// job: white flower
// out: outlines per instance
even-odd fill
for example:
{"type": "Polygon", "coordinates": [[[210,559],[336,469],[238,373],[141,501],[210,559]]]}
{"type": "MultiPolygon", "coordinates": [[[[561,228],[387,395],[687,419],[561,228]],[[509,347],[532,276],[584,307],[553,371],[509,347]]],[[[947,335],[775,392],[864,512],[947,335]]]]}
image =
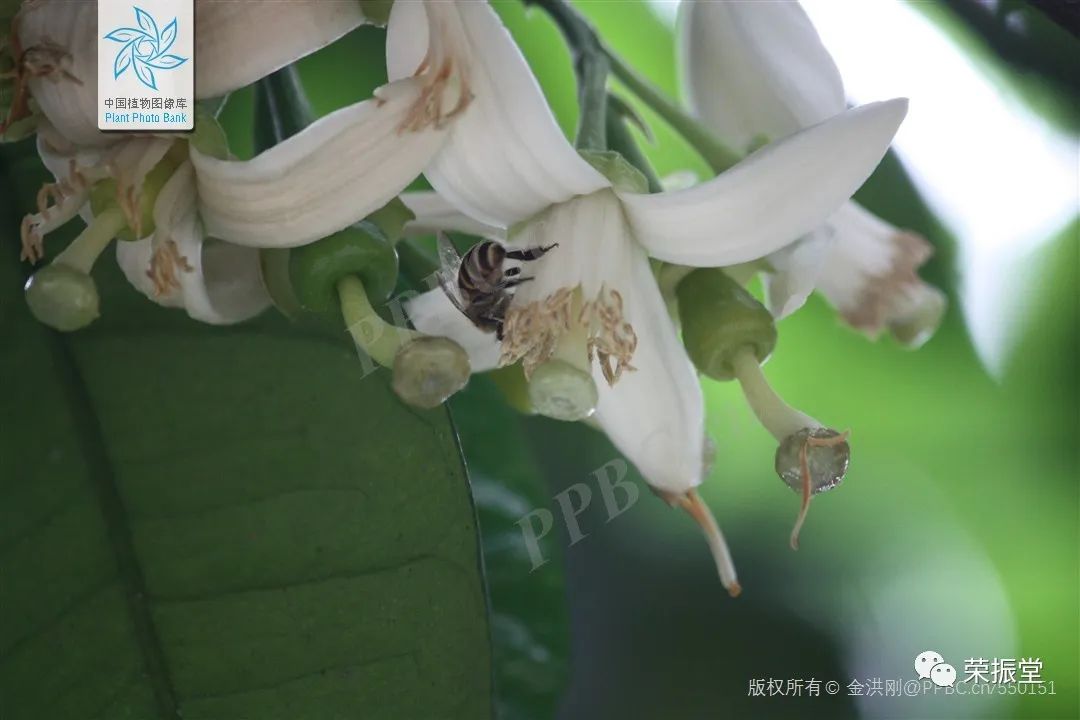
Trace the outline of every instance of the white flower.
{"type": "MultiPolygon", "coordinates": [[[[680,49],[685,95],[696,114],[730,146],[746,151],[765,139],[778,140],[845,111],[844,89],[839,71],[798,2],[683,2],[680,11],[680,49]]],[[[921,281],[915,271],[933,252],[929,244],[919,236],[896,228],[849,201],[802,241],[768,258],[774,272],[768,276],[770,306],[780,318],[800,307],[816,287],[852,325],[874,336],[886,326],[907,345],[919,345],[936,329],[944,309],[944,294],[921,281]]]]}
{"type": "MultiPolygon", "coordinates": [[[[486,3],[457,6],[473,44],[471,88],[477,108],[462,115],[448,130],[449,139],[424,172],[441,196],[470,217],[498,228],[513,228],[507,243],[515,247],[557,247],[523,270],[534,279],[520,286],[509,310],[501,352],[504,361],[522,358],[527,369],[572,354],[591,371],[600,394],[594,417],[622,453],[632,460],[652,486],[672,496],[682,496],[702,482],[704,430],[702,397],[695,370],[687,358],[652,275],[648,256],[684,265],[724,266],[764,257],[818,225],[864,181],[882,157],[906,110],[906,101],[899,100],[859,107],[761,150],[717,178],[689,190],[651,195],[617,189],[575,151],[559,130],[523,57],[486,3]]],[[[471,352],[474,370],[493,367],[495,338],[472,328],[437,289],[412,302],[409,312],[421,332],[449,335],[471,352]]],[[[390,80],[412,77],[423,56],[414,27],[425,22],[419,5],[397,2],[391,21],[387,52],[390,80]],[[410,23],[394,25],[408,15],[410,23]]]]}
{"type": "MultiPolygon", "coordinates": [[[[141,136],[100,132],[96,127],[97,79],[97,3],[60,0],[38,0],[26,4],[16,19],[16,39],[25,52],[25,82],[42,115],[38,130],[38,153],[57,181],[40,192],[38,212],[25,218],[23,225],[24,256],[34,261],[42,256],[42,237],[81,212],[88,225],[95,221],[88,202],[95,181],[115,180],[117,204],[124,210],[128,225],[141,239],[117,243],[117,258],[124,273],[136,288],[160,304],[185,308],[192,317],[210,323],[242,322],[268,306],[269,299],[261,282],[257,251],[206,237],[197,212],[195,177],[190,159],[174,158],[172,175],[161,183],[153,208],[154,232],[141,238],[140,198],[147,176],[170,154],[190,144],[173,136],[141,136]]],[[[308,0],[285,3],[263,0],[240,3],[199,0],[196,10],[196,85],[198,98],[221,96],[319,49],[365,21],[359,4],[308,0]]]]}
{"type": "MultiPolygon", "coordinates": [[[[192,318],[212,324],[238,323],[256,315],[271,304],[260,277],[258,251],[206,237],[196,214],[195,189],[191,163],[184,160],[161,187],[153,207],[154,232],[138,240],[117,242],[116,253],[119,266],[135,288],[163,306],[184,308],[192,318]]],[[[140,188],[147,174],[173,148],[173,140],[150,137],[131,138],[108,147],[78,148],[61,137],[47,122],[39,126],[37,142],[40,158],[58,181],[45,189],[56,204],[26,219],[24,225],[42,221],[36,232],[45,234],[80,212],[89,225],[95,221],[87,200],[91,184],[112,175],[119,187],[140,188]]]]}
{"type": "MultiPolygon", "coordinates": [[[[196,69],[195,87],[198,98],[215,98],[246,85],[326,45],[365,22],[360,2],[327,2],[323,0],[247,0],[238,3],[219,0],[196,0],[194,33],[196,69]]],[[[62,137],[79,146],[105,146],[119,141],[126,136],[100,132],[97,127],[97,3],[89,0],[31,0],[25,3],[16,20],[17,40],[25,54],[28,88],[43,114],[62,137]]]]}

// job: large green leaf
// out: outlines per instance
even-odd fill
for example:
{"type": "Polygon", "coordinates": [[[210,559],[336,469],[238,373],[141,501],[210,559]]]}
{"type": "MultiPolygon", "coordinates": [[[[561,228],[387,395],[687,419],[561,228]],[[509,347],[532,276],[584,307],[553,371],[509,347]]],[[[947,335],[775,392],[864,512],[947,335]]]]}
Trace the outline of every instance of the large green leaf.
{"type": "MultiPolygon", "coordinates": [[[[475,518],[459,450],[446,410],[420,411],[403,406],[391,392],[385,370],[363,377],[353,349],[341,339],[304,333],[271,316],[234,328],[210,328],[153,305],[126,285],[108,254],[95,271],[104,316],[88,329],[64,337],[30,319],[20,293],[25,270],[17,264],[17,216],[12,192],[2,192],[4,247],[0,259],[0,311],[3,432],[0,441],[0,716],[6,719],[173,718],[227,720],[490,717],[490,643],[475,518]]],[[[21,157],[7,159],[21,197],[33,192],[39,183],[24,145],[21,157]]],[[[50,236],[49,250],[63,246],[50,236]]]]}
{"type": "Polygon", "coordinates": [[[481,526],[484,556],[492,608],[491,621],[496,674],[498,716],[504,720],[547,720],[553,717],[566,684],[569,649],[569,634],[565,600],[565,577],[557,534],[549,533],[537,539],[546,562],[534,570],[519,522],[534,510],[552,505],[551,492],[541,473],[521,415],[509,407],[489,377],[474,377],[465,391],[454,397],[451,403],[454,420],[467,459],[481,526]]]}

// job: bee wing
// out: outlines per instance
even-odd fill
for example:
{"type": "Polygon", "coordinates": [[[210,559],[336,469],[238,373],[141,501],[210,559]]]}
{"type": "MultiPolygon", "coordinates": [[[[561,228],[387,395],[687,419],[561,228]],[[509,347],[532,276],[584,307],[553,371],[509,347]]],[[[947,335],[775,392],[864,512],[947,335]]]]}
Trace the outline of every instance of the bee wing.
{"type": "Polygon", "coordinates": [[[455,280],[462,261],[462,257],[458,252],[449,237],[445,232],[438,232],[436,236],[438,253],[440,264],[440,273],[445,273],[453,276],[455,280]]]}
{"type": "Polygon", "coordinates": [[[440,232],[436,235],[440,266],[436,273],[440,286],[450,300],[463,314],[467,314],[458,289],[458,275],[462,261],[462,258],[448,237],[444,232],[440,232]]]}

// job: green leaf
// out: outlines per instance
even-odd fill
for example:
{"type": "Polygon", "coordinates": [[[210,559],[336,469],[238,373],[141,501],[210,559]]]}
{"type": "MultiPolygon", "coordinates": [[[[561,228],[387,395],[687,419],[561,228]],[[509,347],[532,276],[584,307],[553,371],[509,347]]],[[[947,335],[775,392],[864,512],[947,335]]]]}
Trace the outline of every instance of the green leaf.
{"type": "MultiPolygon", "coordinates": [[[[0,499],[0,714],[6,720],[66,718],[228,720],[392,718],[482,718],[491,716],[491,659],[475,516],[457,443],[446,410],[417,411],[398,402],[383,369],[365,377],[355,352],[343,339],[297,330],[273,314],[239,327],[211,328],[154,305],[126,284],[107,252],[94,272],[101,293],[103,317],[85,331],[61,336],[32,321],[20,293],[26,269],[16,262],[18,213],[8,206],[0,216],[6,236],[0,261],[0,372],[3,376],[0,499]]],[[[18,195],[33,194],[41,180],[25,155],[8,162],[18,195]]],[[[50,254],[64,244],[49,236],[50,254]]],[[[9,185],[0,200],[15,201],[9,185]]]]}
{"type": "Polygon", "coordinates": [[[552,507],[551,493],[539,469],[534,452],[527,439],[522,416],[511,409],[488,376],[478,376],[451,401],[453,417],[468,463],[481,525],[485,562],[492,608],[491,624],[495,657],[498,716],[504,720],[547,720],[553,717],[567,681],[569,633],[565,599],[565,576],[557,535],[553,531],[537,540],[546,562],[534,570],[518,521],[535,509],[552,507]]]}

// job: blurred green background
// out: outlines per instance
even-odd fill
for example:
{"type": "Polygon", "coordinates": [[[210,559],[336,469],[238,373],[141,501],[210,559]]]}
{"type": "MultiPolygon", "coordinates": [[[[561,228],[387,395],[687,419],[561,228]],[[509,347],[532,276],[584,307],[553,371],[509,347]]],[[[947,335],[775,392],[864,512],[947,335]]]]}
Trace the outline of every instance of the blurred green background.
{"type": "MultiPolygon", "coordinates": [[[[502,404],[492,382],[479,378],[452,404],[479,507],[491,595],[500,707],[508,718],[885,718],[1077,718],[1080,665],[1080,539],[1078,535],[1080,311],[1077,292],[1080,263],[1076,142],[1080,53],[1075,38],[1024,4],[947,2],[904,5],[914,27],[944,38],[957,54],[934,59],[943,78],[954,62],[981,77],[1001,100],[993,118],[972,106],[961,128],[1002,127],[1005,134],[986,137],[978,159],[939,177],[908,137],[857,196],[882,218],[925,234],[939,250],[924,275],[950,294],[951,309],[936,337],[917,353],[906,352],[887,339],[872,343],[841,325],[832,310],[817,298],[780,325],[780,342],[765,371],[785,399],[828,424],[852,430],[852,467],[842,488],[815,500],[797,554],[786,543],[799,501],[772,473],[773,440],[753,418],[735,387],[706,381],[710,433],[718,444],[717,463],[701,493],[716,513],[734,553],[745,592],[737,601],[726,597],[697,527],[640,487],[640,501],[610,524],[599,502],[579,518],[586,538],[571,547],[560,523],[546,546],[556,560],[532,572],[515,520],[534,507],[556,508],[551,495],[582,481],[618,455],[600,434],[586,428],[516,415],[502,404]],[[911,680],[913,658],[925,649],[939,652],[961,672],[966,658],[1040,658],[1055,695],[856,697],[846,691],[851,680],[911,680]],[[1015,227],[1043,232],[1014,246],[999,238],[1007,262],[988,270],[975,220],[1002,216],[1015,227]],[[751,679],[839,681],[840,694],[813,698],[747,697],[751,679]],[[1059,136],[1046,146],[1073,170],[1070,184],[1015,159],[1030,137],[1059,136]],[[963,192],[988,181],[994,190],[1022,188],[1014,203],[963,192]],[[1050,196],[1072,204],[1072,222],[1047,222],[1050,196]],[[1002,113],[1014,112],[1016,122],[994,125],[1002,113]]],[[[619,1],[578,3],[607,41],[664,90],[677,94],[672,4],[619,1]]],[[[320,114],[366,97],[385,80],[381,31],[366,27],[299,64],[307,88],[320,114]]],[[[532,64],[566,132],[577,120],[570,58],[556,30],[543,14],[509,1],[495,4],[532,64]]],[[[823,37],[860,39],[837,57],[843,71],[854,61],[914,74],[923,36],[901,37],[912,53],[873,57],[872,29],[833,10],[823,37]]],[[[645,149],[662,176],[685,168],[707,177],[705,165],[649,111],[642,111],[656,137],[645,149]]],[[[233,95],[223,117],[235,154],[251,156],[251,91],[233,95]]],[[[913,114],[931,112],[936,98],[972,90],[912,87],[913,114]]],[[[954,135],[937,138],[946,146],[964,139],[954,135]]]]}
{"type": "MultiPolygon", "coordinates": [[[[772,473],[773,440],[755,421],[734,386],[706,381],[710,431],[718,446],[717,464],[703,491],[728,536],[746,592],[736,601],[725,596],[696,526],[648,494],[611,524],[598,506],[580,519],[587,538],[572,547],[560,525],[562,558],[530,574],[511,508],[528,507],[491,499],[500,482],[521,488],[523,468],[539,467],[549,487],[525,493],[542,506],[556,492],[581,481],[618,454],[593,430],[492,410],[493,388],[481,380],[453,404],[480,498],[487,554],[518,554],[517,575],[503,573],[493,582],[493,610],[510,609],[549,640],[537,658],[497,657],[504,710],[512,717],[547,717],[556,704],[562,718],[866,717],[871,718],[1072,718],[1078,716],[1078,371],[1078,225],[1062,223],[1011,258],[991,304],[974,309],[963,291],[984,269],[970,261],[982,238],[965,236],[930,207],[953,207],[926,166],[909,171],[912,158],[891,154],[857,198],[892,223],[924,233],[938,249],[923,275],[950,294],[951,309],[936,337],[918,352],[908,352],[886,339],[873,344],[840,324],[832,310],[818,298],[780,325],[780,342],[766,373],[788,401],[833,426],[852,428],[853,464],[843,488],[815,501],[797,554],[786,545],[799,500],[772,473]],[[961,674],[967,658],[1040,658],[1055,695],[854,697],[846,689],[851,680],[911,680],[914,656],[925,650],[939,651],[961,674]],[[746,697],[755,678],[836,680],[843,690],[835,697],[746,697]],[[552,590],[564,582],[570,615],[570,672],[559,694],[565,642],[550,625],[562,617],[552,590]],[[977,346],[969,320],[980,312],[998,346],[977,346]],[[503,419],[483,430],[484,418],[494,411],[503,419]]],[[[1056,132],[1074,149],[1077,128],[1076,39],[1029,7],[1006,3],[985,18],[961,3],[922,3],[906,7],[913,24],[946,39],[960,59],[943,58],[977,72],[1020,118],[1036,118],[1032,133],[1056,132]]],[[[578,2],[611,45],[672,96],[678,89],[672,3],[578,2]]],[[[366,28],[300,64],[307,87],[321,113],[362,98],[382,81],[381,32],[366,28]]],[[[576,123],[575,88],[569,56],[555,28],[542,13],[504,1],[495,5],[528,57],[567,134],[576,123]]],[[[643,110],[656,138],[644,148],[661,175],[687,169],[707,177],[705,164],[656,117],[643,110]]],[[[989,175],[1004,182],[1030,170],[995,162],[995,148],[1009,148],[1022,138],[989,137],[981,162],[962,169],[973,184],[989,175]]],[[[234,150],[243,157],[251,110],[241,95],[225,111],[234,150]]],[[[1071,186],[1030,175],[1023,184],[1077,206],[1076,175],[1071,186]]],[[[1020,227],[1043,228],[1041,210],[1020,199],[1007,210],[1020,227]]],[[[926,111],[939,87],[921,97],[917,84],[911,93],[913,113],[926,111]]],[[[903,77],[911,57],[876,57],[903,77]]],[[[822,35],[834,37],[846,31],[841,17],[822,35]]],[[[975,204],[959,210],[976,214],[1001,208],[975,204]]],[[[921,37],[900,38],[916,47],[921,37]]],[[[960,121],[979,126],[978,115],[960,121]]]]}

